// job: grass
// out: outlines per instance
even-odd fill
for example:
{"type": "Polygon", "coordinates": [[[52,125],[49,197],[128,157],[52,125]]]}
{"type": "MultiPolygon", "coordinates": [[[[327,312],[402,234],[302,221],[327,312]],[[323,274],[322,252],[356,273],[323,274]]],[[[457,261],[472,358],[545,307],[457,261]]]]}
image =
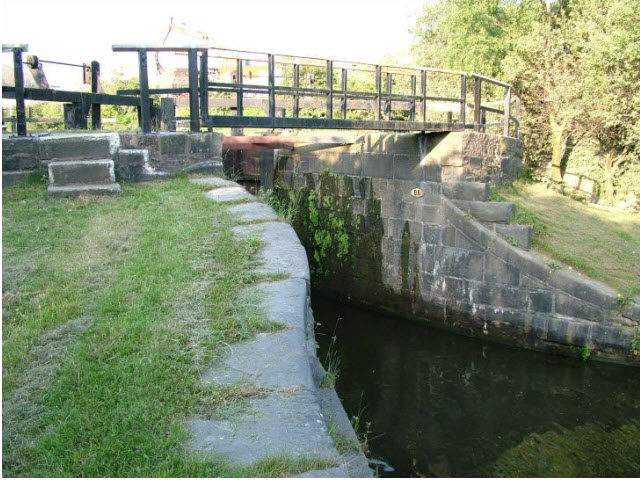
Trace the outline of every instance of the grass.
{"type": "Polygon", "coordinates": [[[282,476],[325,466],[317,459],[273,457],[248,468],[231,467],[222,460],[185,453],[189,435],[185,420],[205,407],[225,411],[249,397],[264,394],[254,387],[214,388],[200,384],[201,370],[233,344],[258,332],[278,330],[282,326],[265,319],[255,293],[241,287],[263,278],[251,273],[260,243],[253,239],[237,240],[230,229],[236,223],[223,206],[205,199],[203,187],[178,179],[166,182],[125,187],[122,196],[47,201],[42,183],[3,189],[3,476],[105,477],[142,476],[282,476]]]}
{"type": "Polygon", "coordinates": [[[640,213],[623,211],[605,208],[576,201],[546,188],[544,184],[536,183],[525,184],[517,182],[512,188],[492,193],[492,199],[515,202],[516,210],[513,222],[523,224],[530,224],[534,226],[533,247],[565,265],[607,284],[625,295],[640,295],[640,213]]]}

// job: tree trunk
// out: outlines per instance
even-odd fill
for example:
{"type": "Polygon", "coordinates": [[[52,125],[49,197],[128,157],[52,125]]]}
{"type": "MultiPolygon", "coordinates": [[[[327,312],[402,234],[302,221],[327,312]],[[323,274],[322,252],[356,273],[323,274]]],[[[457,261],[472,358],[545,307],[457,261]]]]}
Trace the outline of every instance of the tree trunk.
{"type": "Polygon", "coordinates": [[[615,154],[609,153],[606,157],[605,163],[604,168],[605,166],[605,186],[604,191],[605,197],[605,201],[607,205],[613,205],[615,196],[614,176],[613,171],[615,154]]]}
{"type": "Polygon", "coordinates": [[[566,120],[559,124],[556,120],[555,115],[551,114],[550,117],[550,122],[551,140],[552,152],[550,174],[550,178],[555,182],[562,182],[562,170],[561,172],[562,162],[566,151],[567,141],[567,136],[565,132],[566,128],[566,120]]]}

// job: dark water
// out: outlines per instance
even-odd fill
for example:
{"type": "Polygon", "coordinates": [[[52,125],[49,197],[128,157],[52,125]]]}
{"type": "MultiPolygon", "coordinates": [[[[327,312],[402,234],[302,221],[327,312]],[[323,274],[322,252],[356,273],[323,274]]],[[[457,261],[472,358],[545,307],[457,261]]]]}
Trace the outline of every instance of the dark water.
{"type": "Polygon", "coordinates": [[[369,457],[384,460],[396,470],[386,476],[624,476],[640,476],[640,369],[547,355],[455,335],[432,328],[337,304],[315,295],[313,304],[320,358],[324,363],[333,334],[337,338],[333,348],[339,359],[339,374],[336,389],[349,415],[360,415],[360,433],[368,431],[369,457]]]}

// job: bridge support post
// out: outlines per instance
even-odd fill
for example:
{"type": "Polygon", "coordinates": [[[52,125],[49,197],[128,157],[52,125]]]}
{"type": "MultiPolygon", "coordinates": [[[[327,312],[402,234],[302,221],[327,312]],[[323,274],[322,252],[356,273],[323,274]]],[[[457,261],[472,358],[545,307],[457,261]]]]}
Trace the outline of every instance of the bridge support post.
{"type": "MultiPolygon", "coordinates": [[[[91,61],[91,93],[99,93],[100,64],[96,61],[91,61]]],[[[101,105],[98,103],[91,104],[92,126],[92,130],[99,130],[101,127],[101,105]]]]}

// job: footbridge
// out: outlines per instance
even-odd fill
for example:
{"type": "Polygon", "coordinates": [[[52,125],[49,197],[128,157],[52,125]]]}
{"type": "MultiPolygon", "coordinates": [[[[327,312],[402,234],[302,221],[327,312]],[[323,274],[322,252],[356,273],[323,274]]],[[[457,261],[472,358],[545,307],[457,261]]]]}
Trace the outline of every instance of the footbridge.
{"type": "Polygon", "coordinates": [[[23,63],[43,77],[42,60],[33,54],[23,58],[28,45],[3,45],[3,52],[13,52],[15,86],[3,86],[3,98],[15,98],[17,135],[26,135],[25,99],[67,103],[76,118],[72,128],[87,128],[87,116],[91,111],[92,129],[100,129],[100,106],[104,104],[137,106],[141,130],[146,134],[154,130],[175,130],[176,121],[188,121],[191,132],[218,127],[245,128],[271,128],[432,132],[472,130],[478,132],[490,132],[519,138],[520,99],[510,84],[475,73],[414,66],[389,65],[262,52],[193,46],[113,45],[113,52],[135,53],[138,57],[139,88],[118,91],[116,96],[99,92],[100,67],[97,61],[80,65],[92,92],[70,92],[51,89],[41,77],[37,88],[25,87],[23,80],[23,63]],[[153,55],[159,72],[161,61],[171,56],[175,66],[170,72],[172,86],[150,88],[149,55],[153,55]],[[188,117],[175,117],[176,106],[188,108],[188,117]]]}

